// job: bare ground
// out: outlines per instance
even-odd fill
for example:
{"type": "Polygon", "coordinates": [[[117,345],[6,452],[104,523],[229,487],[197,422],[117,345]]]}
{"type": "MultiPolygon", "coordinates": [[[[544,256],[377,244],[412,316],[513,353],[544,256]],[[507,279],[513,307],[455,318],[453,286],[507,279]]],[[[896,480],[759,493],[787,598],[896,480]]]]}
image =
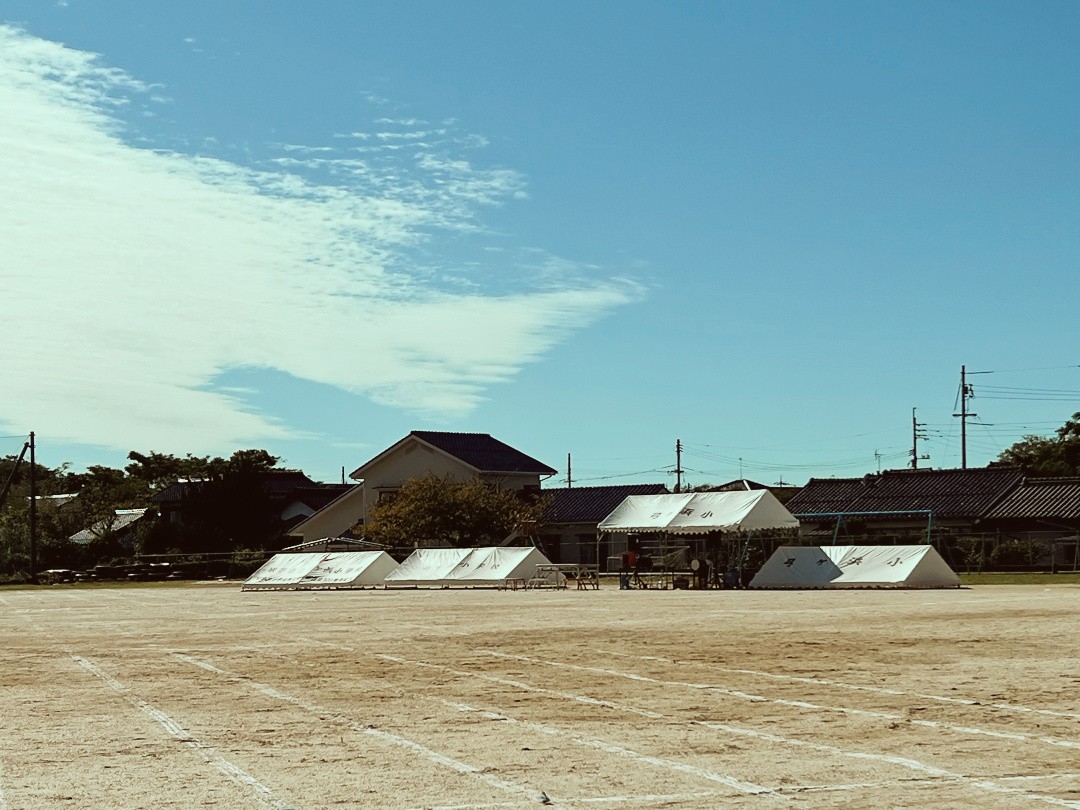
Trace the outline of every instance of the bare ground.
{"type": "Polygon", "coordinates": [[[0,808],[289,808],[574,807],[1066,807],[1080,808],[1080,586],[996,586],[944,591],[758,592],[619,592],[367,591],[242,593],[236,585],[193,585],[187,588],[63,589],[0,592],[0,808]]]}

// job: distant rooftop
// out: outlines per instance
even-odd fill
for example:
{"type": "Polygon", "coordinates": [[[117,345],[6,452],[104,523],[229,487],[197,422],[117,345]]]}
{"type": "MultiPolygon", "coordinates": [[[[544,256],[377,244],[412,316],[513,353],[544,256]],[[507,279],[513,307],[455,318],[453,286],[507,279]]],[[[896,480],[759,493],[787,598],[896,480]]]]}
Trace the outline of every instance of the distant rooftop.
{"type": "Polygon", "coordinates": [[[978,518],[983,516],[1019,484],[1023,477],[1020,469],[1005,467],[927,470],[891,470],[858,478],[810,479],[806,486],[787,503],[787,508],[798,517],[814,514],[843,512],[892,513],[933,511],[935,518],[978,518]]]}
{"type": "Polygon", "coordinates": [[[541,493],[542,497],[550,499],[545,515],[545,520],[550,523],[584,523],[597,524],[609,515],[627,496],[663,494],[669,492],[665,484],[629,484],[621,485],[544,489],[541,493]]]}

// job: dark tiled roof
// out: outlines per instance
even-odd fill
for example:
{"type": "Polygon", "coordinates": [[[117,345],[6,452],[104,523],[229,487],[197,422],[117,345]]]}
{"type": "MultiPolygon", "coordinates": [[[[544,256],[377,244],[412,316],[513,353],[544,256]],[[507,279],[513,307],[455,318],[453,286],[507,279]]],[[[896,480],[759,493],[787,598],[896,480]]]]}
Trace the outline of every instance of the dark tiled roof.
{"type": "MultiPolygon", "coordinates": [[[[319,485],[302,472],[297,470],[268,470],[260,473],[266,492],[271,496],[289,496],[293,494],[299,489],[318,488],[322,486],[341,486],[339,485],[319,485]]],[[[177,481],[151,497],[151,501],[157,503],[166,503],[180,500],[189,488],[198,487],[203,481],[177,481]]]]}
{"type": "Polygon", "coordinates": [[[457,458],[481,472],[530,473],[545,475],[556,474],[556,470],[502,442],[488,434],[429,431],[413,431],[409,434],[457,458]]]}
{"type": "Polygon", "coordinates": [[[936,518],[978,518],[983,516],[1020,483],[1023,474],[1016,468],[993,467],[962,470],[956,469],[934,470],[893,470],[856,479],[811,479],[803,489],[787,503],[787,508],[798,517],[813,513],[846,512],[915,512],[931,510],[936,518]]]}
{"type": "Polygon", "coordinates": [[[597,524],[610,514],[628,495],[650,495],[667,493],[669,489],[663,484],[633,484],[627,485],[543,489],[541,496],[550,500],[545,513],[545,520],[551,523],[586,523],[597,524]]]}
{"type": "Polygon", "coordinates": [[[1005,519],[1014,518],[1074,520],[1080,519],[1080,477],[1064,477],[1062,478],[1040,478],[1026,479],[985,516],[989,519],[1005,519]]]}

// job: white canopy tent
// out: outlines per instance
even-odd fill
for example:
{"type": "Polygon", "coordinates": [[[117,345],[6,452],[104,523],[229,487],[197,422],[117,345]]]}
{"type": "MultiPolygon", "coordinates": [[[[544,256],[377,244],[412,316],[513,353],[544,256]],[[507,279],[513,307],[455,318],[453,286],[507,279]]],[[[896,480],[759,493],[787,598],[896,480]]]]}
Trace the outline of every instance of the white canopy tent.
{"type": "Polygon", "coordinates": [[[284,553],[276,554],[245,581],[242,590],[273,589],[301,589],[371,587],[383,584],[384,579],[396,566],[396,561],[383,551],[351,551],[347,552],[284,553]]]}
{"type": "Polygon", "coordinates": [[[327,555],[323,552],[316,553],[290,553],[276,554],[248,578],[242,586],[242,590],[261,589],[285,589],[292,588],[327,555]]]}
{"type": "Polygon", "coordinates": [[[931,545],[911,545],[907,546],[783,546],[777,549],[750,583],[749,588],[802,588],[809,589],[832,588],[938,588],[959,586],[959,578],[931,545]]]}
{"type": "Polygon", "coordinates": [[[550,565],[548,558],[535,547],[493,547],[475,549],[451,571],[445,581],[452,585],[490,586],[497,585],[509,579],[523,579],[527,581],[535,577],[537,565],[550,565]]]}
{"type": "Polygon", "coordinates": [[[480,548],[433,548],[417,549],[393,571],[384,578],[387,587],[473,587],[496,586],[510,579],[533,579],[537,566],[551,563],[536,547],[485,547],[480,548]]]}
{"type": "Polygon", "coordinates": [[[372,587],[382,585],[386,576],[397,567],[397,562],[384,551],[352,551],[350,552],[331,552],[324,555],[322,560],[297,583],[297,589],[360,587],[372,587]]]}
{"type": "Polygon", "coordinates": [[[629,496],[597,526],[599,531],[634,532],[666,532],[672,534],[702,534],[710,532],[737,532],[769,529],[798,528],[799,522],[776,498],[769,490],[757,490],[629,496]]]}
{"type": "Polygon", "coordinates": [[[415,551],[385,577],[385,585],[390,586],[406,586],[429,585],[441,583],[469,554],[473,550],[461,548],[422,548],[415,551]]]}

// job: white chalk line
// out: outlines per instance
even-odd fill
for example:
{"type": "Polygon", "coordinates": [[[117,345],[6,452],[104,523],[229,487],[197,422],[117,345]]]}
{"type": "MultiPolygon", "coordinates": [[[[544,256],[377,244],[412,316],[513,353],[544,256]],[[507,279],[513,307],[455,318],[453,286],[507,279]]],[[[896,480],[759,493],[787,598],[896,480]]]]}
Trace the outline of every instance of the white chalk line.
{"type": "MultiPolygon", "coordinates": [[[[924,777],[965,784],[995,793],[1012,795],[1027,799],[1080,810],[1080,802],[1073,802],[1042,794],[1032,793],[1022,788],[1010,787],[991,780],[953,772],[906,757],[848,750],[819,743],[757,731],[752,729],[705,721],[685,721],[696,726],[754,737],[771,742],[812,749],[848,758],[887,763],[917,772],[924,777]]],[[[845,790],[860,790],[860,785],[838,786],[819,786],[818,789],[845,790]]],[[[801,787],[781,788],[772,789],[777,792],[788,790],[796,791],[808,789],[801,787]]],[[[912,784],[915,780],[897,780],[892,784],[912,784]]],[[[679,718],[665,715],[664,719],[678,722],[679,718]]]]}
{"type": "Polygon", "coordinates": [[[196,751],[207,763],[212,765],[230,780],[252,790],[259,804],[264,807],[285,808],[290,806],[275,797],[273,791],[241,768],[228,760],[215,748],[195,738],[175,720],[162,710],[158,709],[134,693],[125,685],[107,673],[94,663],[78,655],[72,655],[73,659],[81,666],[102,680],[154,720],[168,733],[177,740],[196,751]]]}
{"type": "MultiPolygon", "coordinates": [[[[919,760],[888,755],[846,751],[835,746],[788,738],[782,738],[778,735],[741,728],[738,732],[751,737],[808,747],[817,747],[822,751],[857,759],[875,759],[944,778],[961,781],[997,793],[1010,793],[1064,807],[1080,808],[1080,802],[1070,802],[1050,796],[1026,792],[1019,788],[1005,786],[990,780],[981,779],[922,764],[919,760]]],[[[480,650],[496,657],[522,660],[555,666],[564,666],[570,669],[607,674],[669,686],[686,686],[696,689],[709,687],[695,684],[684,684],[677,681],[664,681],[632,673],[622,673],[574,664],[537,659],[489,650],[480,650]]],[[[735,729],[739,728],[702,720],[690,720],[691,724],[708,728],[735,729]]]]}
{"type": "Polygon", "coordinates": [[[927,764],[915,759],[901,756],[844,750],[838,747],[711,721],[689,721],[694,724],[732,734],[746,736],[776,744],[805,748],[835,756],[887,763],[928,775],[962,782],[987,791],[1074,809],[1080,808],[1080,801],[1074,801],[1043,794],[1032,793],[1022,788],[1007,786],[993,780],[965,775],[927,764]]]}
{"type": "Polygon", "coordinates": [[[775,790],[692,765],[641,753],[625,747],[599,739],[581,736],[547,724],[517,719],[501,713],[478,709],[462,703],[440,700],[443,704],[462,712],[476,713],[490,720],[505,722],[521,726],[548,736],[563,737],[577,744],[632,759],[640,763],[652,765],[666,770],[679,772],[724,785],[744,795],[759,795],[783,798],[775,790]]]}
{"type": "MultiPolygon", "coordinates": [[[[634,714],[654,719],[675,719],[667,715],[634,706],[591,698],[570,692],[564,692],[526,684],[521,681],[481,673],[456,670],[449,666],[423,661],[413,661],[386,654],[378,654],[376,658],[468,678],[483,680],[517,689],[538,693],[561,699],[601,706],[629,714],[634,714]]],[[[888,782],[863,783],[852,785],[816,785],[786,786],[774,789],[778,792],[810,792],[847,791],[884,786],[897,783],[893,780],[888,782]]],[[[579,798],[574,801],[586,801],[579,798]]]]}
{"type": "Polygon", "coordinates": [[[772,704],[812,711],[831,712],[852,716],[878,719],[967,735],[976,735],[1011,741],[1080,749],[1080,742],[1053,737],[1036,736],[1014,732],[1004,732],[931,720],[911,719],[899,713],[840,706],[830,706],[804,701],[770,697],[722,687],[718,685],[665,680],[628,672],[548,660],[481,649],[480,652],[496,657],[573,670],[588,672],[669,687],[679,687],[719,694],[751,702],[772,704]]]}
{"type": "Polygon", "coordinates": [[[221,669],[211,664],[181,653],[174,653],[175,657],[185,662],[224,677],[235,683],[244,684],[270,698],[293,705],[318,716],[324,721],[329,720],[348,727],[353,731],[376,738],[386,743],[407,749],[437,764],[478,780],[491,787],[539,802],[539,791],[494,776],[477,767],[453,758],[421,744],[391,732],[364,725],[346,716],[319,705],[305,698],[287,694],[273,687],[221,669]]]}
{"type": "Polygon", "coordinates": [[[387,654],[377,654],[375,657],[396,663],[422,668],[432,669],[461,677],[467,677],[486,681],[509,687],[574,701],[585,704],[636,714],[651,719],[663,719],[663,714],[619,704],[605,700],[534,686],[520,681],[487,674],[456,670],[447,666],[425,662],[410,660],[387,654]]]}
{"type": "Polygon", "coordinates": [[[1072,719],[1080,719],[1080,713],[1030,707],[1012,703],[994,702],[985,702],[969,698],[962,698],[927,694],[876,686],[854,684],[823,678],[777,674],[764,671],[717,666],[703,662],[683,661],[655,656],[638,656],[621,652],[598,650],[600,654],[677,664],[700,664],[708,666],[709,670],[739,674],[743,674],[798,683],[827,686],[857,691],[893,696],[913,697],[931,701],[976,708],[989,708],[1026,714],[1035,714],[1072,719]]]}

